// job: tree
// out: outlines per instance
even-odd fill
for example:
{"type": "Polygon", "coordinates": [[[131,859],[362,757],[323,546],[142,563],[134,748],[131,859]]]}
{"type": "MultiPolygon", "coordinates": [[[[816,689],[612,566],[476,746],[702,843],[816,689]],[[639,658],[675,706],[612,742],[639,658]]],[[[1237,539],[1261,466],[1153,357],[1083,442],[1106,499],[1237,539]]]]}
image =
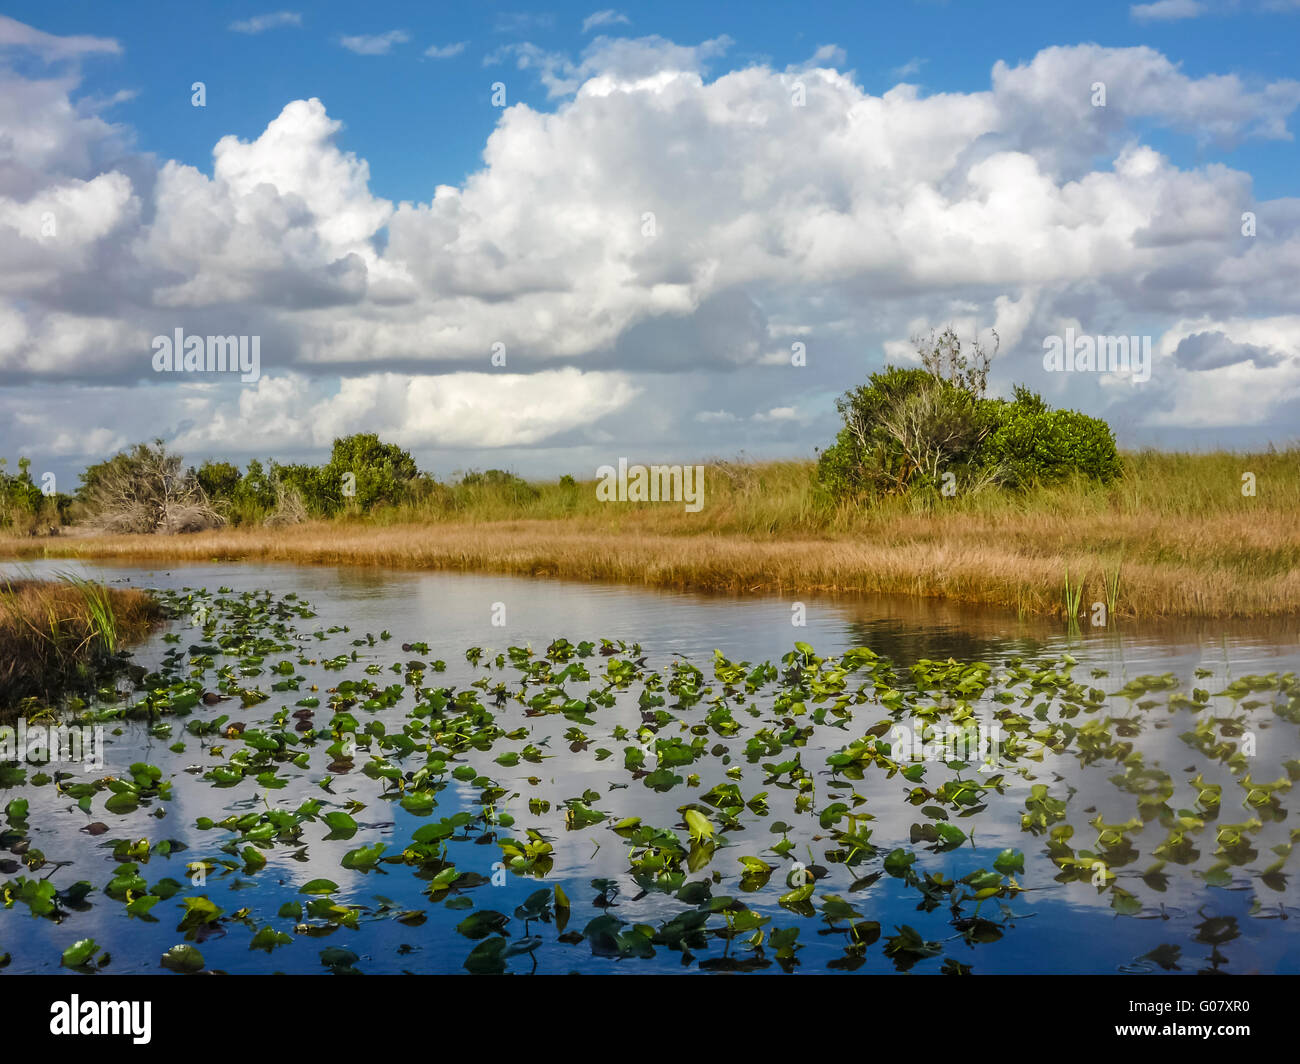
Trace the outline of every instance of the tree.
{"type": "Polygon", "coordinates": [[[836,403],[844,423],[834,444],[820,455],[817,478],[834,497],[905,493],[921,487],[934,487],[948,473],[965,492],[996,482],[1019,488],[1077,473],[1105,481],[1119,474],[1120,462],[1113,435],[1105,422],[1074,411],[1051,411],[1037,394],[1017,385],[1013,401],[984,398],[990,364],[999,342],[996,332],[991,353],[976,338],[965,350],[951,326],[939,334],[913,338],[923,369],[903,369],[892,366],[870,376],[867,384],[846,392],[836,403]]]}
{"type": "Polygon", "coordinates": [[[991,362],[1000,347],[1000,337],[995,330],[990,330],[994,343],[993,351],[985,351],[977,335],[972,339],[967,352],[963,351],[961,342],[950,324],[938,336],[932,328],[928,337],[913,335],[911,340],[925,370],[937,379],[944,380],[978,399],[984,397],[991,362]]]}
{"type": "Polygon", "coordinates": [[[193,531],[223,525],[225,520],[211,505],[193,470],[184,469],[182,456],[168,452],[163,439],[156,439],[152,446],[142,443],[105,461],[89,467],[82,473],[78,493],[93,523],[106,531],[128,533],[171,533],[193,531]]]}

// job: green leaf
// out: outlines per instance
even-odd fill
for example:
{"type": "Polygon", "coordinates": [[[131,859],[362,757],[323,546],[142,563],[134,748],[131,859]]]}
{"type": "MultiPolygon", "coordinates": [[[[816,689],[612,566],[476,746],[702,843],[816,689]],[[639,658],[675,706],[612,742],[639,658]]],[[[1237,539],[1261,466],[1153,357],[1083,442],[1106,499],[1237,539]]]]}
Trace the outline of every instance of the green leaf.
{"type": "Polygon", "coordinates": [[[87,938],[75,942],[62,953],[62,963],[65,967],[74,968],[79,968],[87,964],[91,958],[99,948],[94,939],[87,938]]]}
{"type": "Polygon", "coordinates": [[[169,970],[181,973],[192,973],[202,970],[205,964],[202,954],[193,946],[186,944],[177,944],[164,953],[161,958],[161,966],[169,970]]]}

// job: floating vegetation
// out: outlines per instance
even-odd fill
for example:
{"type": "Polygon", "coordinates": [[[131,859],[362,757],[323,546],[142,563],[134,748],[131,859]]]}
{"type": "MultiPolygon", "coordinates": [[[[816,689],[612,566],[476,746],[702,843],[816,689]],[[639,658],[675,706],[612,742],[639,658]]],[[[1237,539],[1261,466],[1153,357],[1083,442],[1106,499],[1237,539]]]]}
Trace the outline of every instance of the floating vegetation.
{"type": "Polygon", "coordinates": [[[560,972],[642,964],[655,971],[926,971],[965,975],[1015,937],[1033,970],[1229,970],[1243,920],[1288,919],[1288,863],[1300,830],[1287,828],[1286,799],[1299,772],[1300,683],[1292,672],[1239,676],[1217,685],[1200,669],[1189,690],[1175,674],[1081,678],[1075,658],[892,662],[865,646],[827,657],[801,641],[777,662],[671,660],[657,668],[643,646],[610,639],[437,653],[437,644],[327,625],[298,596],[224,589],[156,592],[172,620],[154,668],[134,667],[130,692],[107,687],[63,710],[65,727],[110,731],[107,768],[25,759],[0,764],[0,952],[15,970],[371,972],[375,971],[560,972]],[[1041,930],[1047,912],[1075,921],[1133,919],[1153,932],[1103,935],[1079,948],[1093,960],[1062,962],[1067,941],[1041,930]]]}

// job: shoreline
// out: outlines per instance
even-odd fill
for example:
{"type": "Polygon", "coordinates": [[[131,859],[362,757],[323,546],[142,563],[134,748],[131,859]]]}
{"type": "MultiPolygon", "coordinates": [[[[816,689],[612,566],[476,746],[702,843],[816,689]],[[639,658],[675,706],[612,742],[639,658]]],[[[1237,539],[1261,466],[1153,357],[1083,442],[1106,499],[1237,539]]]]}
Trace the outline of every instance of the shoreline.
{"type": "Polygon", "coordinates": [[[1267,554],[1294,536],[1289,527],[1253,527],[1254,545],[1240,528],[1218,527],[1214,516],[1166,530],[1145,521],[1143,549],[1124,549],[1122,543],[1139,534],[1114,516],[1104,523],[1065,519],[1027,529],[1008,519],[977,519],[893,522],[874,536],[832,533],[774,538],[708,530],[668,532],[637,527],[637,521],[597,523],[580,519],[413,522],[389,525],[323,520],[273,529],[245,526],[181,535],[64,535],[48,538],[0,537],[0,559],[42,558],[173,562],[258,561],[512,574],[708,592],[784,594],[815,593],[878,593],[1001,607],[1026,615],[1065,616],[1064,579],[1081,584],[1081,624],[1099,601],[1117,618],[1280,618],[1300,616],[1300,569],[1291,567],[1245,580],[1237,568],[1196,557],[1194,546],[1208,536],[1267,554]],[[1108,595],[1107,583],[1119,573],[1119,595],[1108,595]]]}
{"type": "Polygon", "coordinates": [[[162,612],[152,597],[142,590],[105,587],[95,582],[73,579],[17,579],[0,579],[0,723],[18,715],[25,699],[52,700],[76,685],[92,686],[116,669],[115,655],[123,646],[141,639],[162,620],[162,612]]]}

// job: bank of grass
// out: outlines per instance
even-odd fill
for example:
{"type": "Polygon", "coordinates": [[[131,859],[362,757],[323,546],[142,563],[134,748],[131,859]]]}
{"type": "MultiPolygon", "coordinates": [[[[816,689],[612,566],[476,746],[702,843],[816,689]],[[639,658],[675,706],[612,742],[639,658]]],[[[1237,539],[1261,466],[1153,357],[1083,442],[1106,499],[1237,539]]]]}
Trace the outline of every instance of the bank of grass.
{"type": "Polygon", "coordinates": [[[457,486],[410,505],[356,517],[277,528],[240,527],[186,536],[67,537],[44,541],[0,540],[0,552],[144,560],[252,559],[504,572],[703,590],[780,593],[861,591],[950,598],[1038,614],[1064,613],[1067,571],[1072,585],[1082,584],[1082,609],[1104,601],[1120,616],[1262,617],[1300,614],[1300,447],[1265,454],[1136,452],[1125,455],[1125,475],[1109,485],[1079,479],[1017,494],[993,488],[967,497],[911,496],[858,504],[832,501],[817,489],[813,462],[713,463],[706,468],[703,511],[688,514],[680,503],[624,504],[599,502],[594,482],[457,486]],[[1244,473],[1255,475],[1255,495],[1242,495],[1244,473]]]}
{"type": "Polygon", "coordinates": [[[69,688],[94,679],[99,669],[128,641],[142,637],[160,617],[160,607],[143,591],[111,588],[67,574],[55,580],[26,579],[0,580],[0,718],[12,712],[26,698],[51,700],[69,688]]]}

